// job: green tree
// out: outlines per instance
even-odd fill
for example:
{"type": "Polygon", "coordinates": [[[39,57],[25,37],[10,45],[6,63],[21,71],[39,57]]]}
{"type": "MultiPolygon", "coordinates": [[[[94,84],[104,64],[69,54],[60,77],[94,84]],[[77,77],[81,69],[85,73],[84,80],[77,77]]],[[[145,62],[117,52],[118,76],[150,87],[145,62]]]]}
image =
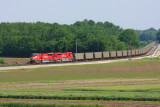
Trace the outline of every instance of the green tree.
{"type": "Polygon", "coordinates": [[[160,44],[160,30],[156,35],[157,39],[159,42],[160,44]]]}
{"type": "Polygon", "coordinates": [[[128,29],[124,30],[121,34],[120,33],[119,40],[126,43],[127,44],[131,43],[130,42],[131,40],[132,45],[134,48],[138,47],[139,43],[139,39],[137,33],[132,29],[128,29]]]}
{"type": "Polygon", "coordinates": [[[151,28],[146,30],[139,32],[141,31],[137,31],[137,33],[139,36],[140,41],[150,41],[148,40],[155,41],[156,40],[156,36],[157,30],[153,28],[151,28]]]}
{"type": "Polygon", "coordinates": [[[0,38],[0,53],[1,55],[1,51],[3,50],[3,41],[1,35],[0,38]]]}
{"type": "Polygon", "coordinates": [[[78,52],[101,51],[107,51],[118,50],[127,49],[129,40],[130,41],[132,41],[132,47],[135,47],[134,48],[139,46],[144,45],[144,43],[139,44],[138,38],[134,31],[129,29],[125,30],[109,22],[96,22],[92,20],[88,20],[86,19],[82,21],[78,21],[71,25],[61,25],[57,23],[45,23],[41,22],[31,23],[24,23],[20,22],[14,23],[0,23],[0,47],[1,55],[6,56],[10,56],[10,57],[14,56],[19,57],[26,57],[30,56],[31,53],[60,52],[64,52],[68,51],[75,52],[76,48],[76,40],[77,38],[78,48],[78,52]]]}
{"type": "Polygon", "coordinates": [[[93,20],[89,20],[88,23],[90,26],[95,26],[95,22],[93,20]]]}

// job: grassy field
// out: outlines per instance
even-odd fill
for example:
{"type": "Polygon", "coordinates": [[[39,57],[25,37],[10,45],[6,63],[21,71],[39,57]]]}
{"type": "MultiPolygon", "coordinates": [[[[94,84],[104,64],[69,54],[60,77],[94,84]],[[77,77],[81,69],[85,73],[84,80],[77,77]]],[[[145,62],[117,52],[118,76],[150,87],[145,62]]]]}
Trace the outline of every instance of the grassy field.
{"type": "Polygon", "coordinates": [[[54,104],[40,103],[28,103],[22,102],[16,103],[18,102],[14,102],[8,103],[10,102],[4,102],[6,103],[2,103],[1,102],[0,107],[103,107],[103,105],[97,104],[93,105],[95,104],[54,104]]]}
{"type": "Polygon", "coordinates": [[[124,100],[143,101],[143,100],[150,101],[160,101],[160,85],[158,84],[151,84],[149,85],[134,85],[118,86],[100,87],[91,87],[79,88],[75,88],[60,90],[20,90],[0,90],[0,98],[14,98],[38,99],[51,99],[66,100],[64,99],[71,100],[102,100],[100,99],[107,100],[124,100]]]}
{"type": "Polygon", "coordinates": [[[75,80],[90,79],[119,78],[156,78],[160,77],[160,69],[159,64],[160,66],[160,60],[156,59],[145,59],[141,60],[135,60],[118,62],[103,64],[84,65],[64,66],[55,67],[41,68],[28,69],[8,70],[1,70],[0,73],[0,82],[24,82],[43,81],[63,80],[75,80]]]}
{"type": "MultiPolygon", "coordinates": [[[[83,65],[65,66],[54,67],[40,68],[29,69],[7,70],[0,70],[0,98],[3,99],[13,98],[16,99],[43,99],[62,100],[67,102],[73,100],[74,102],[88,100],[89,101],[130,101],[155,101],[160,105],[157,101],[160,101],[160,60],[156,58],[151,59],[149,58],[147,59],[135,60],[116,62],[104,64],[83,65]]],[[[5,100],[1,102],[6,102],[5,100]]],[[[106,102],[104,105],[105,106],[106,102]]],[[[122,105],[123,106],[126,104],[122,105]]]]}

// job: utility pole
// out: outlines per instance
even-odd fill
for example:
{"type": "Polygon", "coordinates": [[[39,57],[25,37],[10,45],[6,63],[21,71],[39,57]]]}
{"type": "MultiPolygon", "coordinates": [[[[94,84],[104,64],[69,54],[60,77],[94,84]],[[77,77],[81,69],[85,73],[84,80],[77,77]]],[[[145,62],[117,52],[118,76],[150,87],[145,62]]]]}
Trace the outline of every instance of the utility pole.
{"type": "Polygon", "coordinates": [[[130,57],[129,52],[130,54],[129,49],[129,43],[128,45],[128,60],[130,60],[130,57]]]}
{"type": "Polygon", "coordinates": [[[76,54],[77,52],[77,37],[76,39],[76,54]]]}
{"type": "Polygon", "coordinates": [[[130,42],[130,61],[131,59],[131,40],[130,42]]]}

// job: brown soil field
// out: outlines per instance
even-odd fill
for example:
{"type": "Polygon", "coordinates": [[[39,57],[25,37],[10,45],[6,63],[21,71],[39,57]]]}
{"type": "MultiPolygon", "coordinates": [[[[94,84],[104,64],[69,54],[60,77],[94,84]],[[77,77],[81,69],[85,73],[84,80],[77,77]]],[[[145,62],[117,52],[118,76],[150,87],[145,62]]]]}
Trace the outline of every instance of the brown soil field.
{"type": "Polygon", "coordinates": [[[25,64],[30,61],[30,58],[0,58],[0,60],[4,60],[5,63],[10,64],[18,64],[16,63],[21,64],[25,64]]]}
{"type": "Polygon", "coordinates": [[[32,103],[50,103],[65,104],[100,104],[104,106],[105,107],[160,107],[160,103],[158,102],[154,103],[156,102],[122,102],[124,101],[118,102],[114,102],[98,101],[66,101],[68,100],[64,101],[66,100],[61,101],[53,100],[40,100],[34,99],[30,100],[26,99],[28,100],[14,99],[0,99],[0,103],[7,102],[17,102],[32,103]]]}

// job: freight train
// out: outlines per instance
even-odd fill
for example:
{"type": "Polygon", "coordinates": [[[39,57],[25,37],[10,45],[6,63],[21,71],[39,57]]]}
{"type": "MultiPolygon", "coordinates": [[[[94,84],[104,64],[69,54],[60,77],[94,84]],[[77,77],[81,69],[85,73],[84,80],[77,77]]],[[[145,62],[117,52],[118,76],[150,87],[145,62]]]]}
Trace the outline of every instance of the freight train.
{"type": "Polygon", "coordinates": [[[33,53],[31,56],[30,63],[46,63],[63,62],[69,62],[85,60],[98,60],[103,59],[120,58],[129,57],[130,55],[130,57],[134,56],[138,56],[143,55],[149,52],[156,44],[154,41],[153,43],[152,43],[148,45],[143,48],[139,49],[128,50],[114,51],[97,52],[90,52],[80,53],[76,53],[72,54],[72,52],[67,52],[63,53],[59,52],[53,53],[33,53]]]}

